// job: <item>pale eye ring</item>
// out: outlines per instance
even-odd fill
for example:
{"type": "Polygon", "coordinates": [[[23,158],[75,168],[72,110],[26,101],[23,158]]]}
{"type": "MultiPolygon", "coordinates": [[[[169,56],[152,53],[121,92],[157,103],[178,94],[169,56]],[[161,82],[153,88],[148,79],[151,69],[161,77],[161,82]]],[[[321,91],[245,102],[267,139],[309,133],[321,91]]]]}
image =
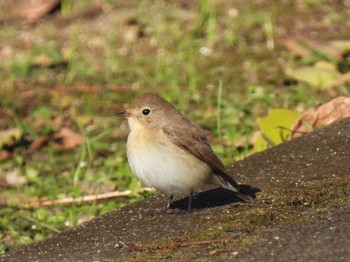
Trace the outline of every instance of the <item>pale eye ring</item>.
{"type": "Polygon", "coordinates": [[[142,114],[145,116],[149,115],[151,112],[152,111],[148,108],[144,108],[142,111],[142,114]]]}

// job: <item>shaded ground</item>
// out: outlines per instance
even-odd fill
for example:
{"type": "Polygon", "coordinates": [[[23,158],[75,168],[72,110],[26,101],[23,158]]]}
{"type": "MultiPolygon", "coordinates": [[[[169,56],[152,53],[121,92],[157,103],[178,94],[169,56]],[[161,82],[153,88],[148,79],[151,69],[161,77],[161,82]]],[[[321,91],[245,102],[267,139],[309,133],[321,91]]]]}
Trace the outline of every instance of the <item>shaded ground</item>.
{"type": "MultiPolygon", "coordinates": [[[[261,187],[264,191],[257,194],[257,200],[250,204],[239,204],[234,196],[225,190],[215,189],[198,194],[194,201],[195,211],[191,213],[185,212],[176,212],[172,214],[166,214],[163,209],[167,199],[160,195],[127,206],[69,230],[47,240],[8,253],[1,257],[1,261],[98,261],[133,260],[144,261],[152,259],[187,260],[195,258],[206,260],[216,259],[221,260],[234,259],[240,261],[254,260],[265,261],[349,261],[350,231],[348,220],[350,213],[349,183],[350,179],[350,118],[339,123],[249,157],[242,161],[234,164],[231,168],[242,180],[246,175],[245,183],[261,187]]],[[[186,204],[185,199],[175,202],[174,207],[183,208],[186,204]]]]}

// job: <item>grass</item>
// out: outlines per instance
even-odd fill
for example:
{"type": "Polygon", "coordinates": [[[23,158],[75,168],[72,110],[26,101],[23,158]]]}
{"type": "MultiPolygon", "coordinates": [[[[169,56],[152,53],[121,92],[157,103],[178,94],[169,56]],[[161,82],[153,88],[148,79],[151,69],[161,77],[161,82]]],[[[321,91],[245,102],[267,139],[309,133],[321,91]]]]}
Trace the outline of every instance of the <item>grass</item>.
{"type": "MultiPolygon", "coordinates": [[[[55,206],[26,210],[4,205],[0,212],[0,253],[43,239],[77,224],[148,196],[136,193],[142,187],[132,174],[126,160],[125,151],[127,124],[114,114],[137,95],[147,91],[155,91],[171,102],[181,111],[210,132],[214,150],[225,163],[244,157],[249,153],[248,146],[243,150],[234,149],[235,141],[242,137],[249,138],[257,127],[255,119],[265,115],[269,108],[305,109],[335,95],[350,94],[348,84],[337,90],[315,90],[304,84],[291,81],[284,73],[285,68],[307,64],[313,60],[299,59],[276,42],[278,32],[292,30],[294,19],[310,25],[310,31],[301,32],[307,35],[315,26],[307,19],[315,12],[323,12],[324,1],[301,1],[302,8],[292,3],[277,3],[271,6],[263,0],[260,4],[225,1],[173,2],[159,1],[127,1],[90,0],[86,1],[62,1],[62,17],[50,16],[32,25],[23,25],[12,12],[0,11],[5,22],[0,28],[0,56],[4,62],[0,64],[1,90],[0,113],[4,115],[0,120],[0,131],[13,127],[19,128],[24,135],[14,148],[14,158],[0,162],[0,178],[4,178],[12,172],[26,179],[25,184],[1,190],[1,197],[16,201],[21,195],[26,202],[32,197],[55,199],[68,196],[79,196],[113,190],[132,190],[135,194],[126,199],[86,205],[55,206]],[[52,140],[42,149],[32,152],[28,150],[28,143],[58,131],[67,126],[84,137],[84,144],[71,150],[57,150],[52,140]],[[85,86],[85,92],[76,90],[63,91],[58,88],[85,86]],[[111,92],[109,87],[128,86],[127,91],[111,92]],[[95,8],[97,15],[89,15],[88,11],[95,8]],[[281,12],[284,19],[278,18],[281,12]],[[98,91],[91,90],[97,86],[98,91]]],[[[335,18],[335,13],[323,14],[325,18],[342,25],[349,15],[344,11],[335,18]]],[[[344,38],[341,32],[336,37],[330,27],[330,36],[322,35],[323,40],[344,38]]],[[[337,6],[329,4],[329,9],[336,10],[337,6]]],[[[11,1],[6,1],[0,5],[11,5],[11,1]]]]}

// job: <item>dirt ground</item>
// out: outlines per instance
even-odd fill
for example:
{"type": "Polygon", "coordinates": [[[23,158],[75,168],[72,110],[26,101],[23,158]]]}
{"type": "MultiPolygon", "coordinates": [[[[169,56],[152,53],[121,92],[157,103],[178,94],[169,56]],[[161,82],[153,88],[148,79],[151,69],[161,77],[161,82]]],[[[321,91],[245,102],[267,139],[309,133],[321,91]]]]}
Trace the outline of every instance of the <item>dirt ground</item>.
{"type": "Polygon", "coordinates": [[[225,261],[229,260],[242,261],[350,261],[350,225],[348,221],[350,214],[350,152],[350,118],[339,123],[311,133],[249,157],[230,166],[231,173],[247,184],[247,189],[257,197],[253,203],[239,203],[237,198],[229,192],[221,189],[209,189],[198,194],[194,200],[195,211],[185,212],[186,198],[176,201],[172,207],[178,211],[168,214],[163,210],[167,200],[164,196],[158,195],[130,205],[78,226],[47,240],[8,253],[1,257],[1,261],[146,261],[158,260],[185,261],[196,259],[203,261],[225,261]]]}

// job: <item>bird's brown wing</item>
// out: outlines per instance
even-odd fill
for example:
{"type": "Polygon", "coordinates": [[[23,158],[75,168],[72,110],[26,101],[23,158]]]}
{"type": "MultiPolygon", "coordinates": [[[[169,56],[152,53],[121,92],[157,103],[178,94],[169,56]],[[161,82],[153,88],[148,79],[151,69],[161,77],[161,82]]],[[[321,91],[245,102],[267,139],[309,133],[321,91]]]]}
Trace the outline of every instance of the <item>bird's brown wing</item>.
{"type": "Polygon", "coordinates": [[[206,163],[213,169],[213,173],[218,175],[225,181],[231,184],[231,186],[235,188],[239,191],[239,186],[237,182],[227,174],[226,168],[220,160],[215,154],[212,149],[202,129],[189,120],[184,117],[178,125],[174,126],[164,126],[162,129],[163,131],[174,144],[198,158],[200,160],[206,163]]]}

